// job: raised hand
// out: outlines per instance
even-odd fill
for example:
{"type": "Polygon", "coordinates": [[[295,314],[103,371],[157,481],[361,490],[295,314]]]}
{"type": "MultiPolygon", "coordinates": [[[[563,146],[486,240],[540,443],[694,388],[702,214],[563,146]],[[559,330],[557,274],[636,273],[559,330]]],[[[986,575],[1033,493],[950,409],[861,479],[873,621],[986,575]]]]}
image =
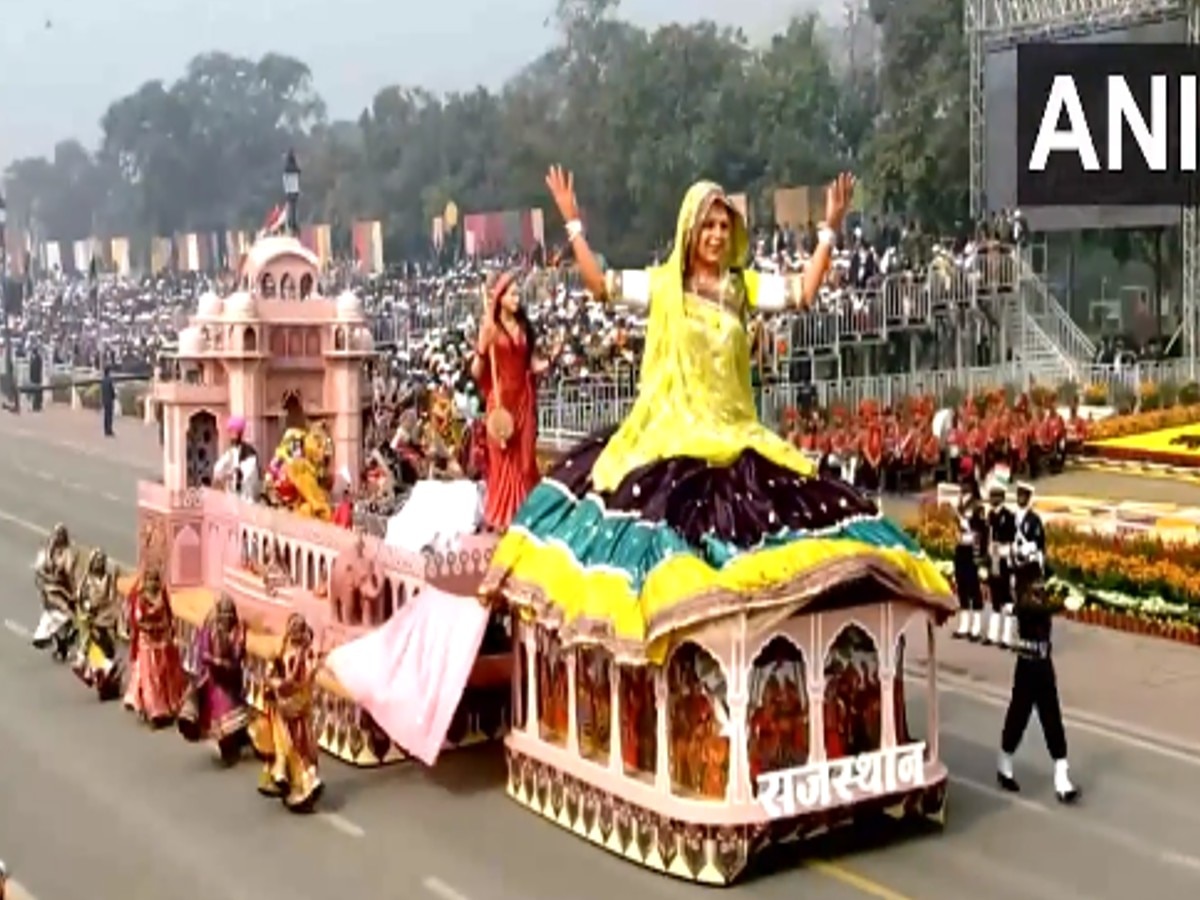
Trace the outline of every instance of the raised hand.
{"type": "Polygon", "coordinates": [[[579,216],[574,187],[573,174],[558,165],[553,165],[548,170],[545,181],[560,214],[566,222],[577,220],[579,216]]]}
{"type": "Polygon", "coordinates": [[[850,172],[842,172],[827,186],[826,193],[825,225],[835,231],[840,231],[846,214],[852,204],[855,179],[850,172]]]}

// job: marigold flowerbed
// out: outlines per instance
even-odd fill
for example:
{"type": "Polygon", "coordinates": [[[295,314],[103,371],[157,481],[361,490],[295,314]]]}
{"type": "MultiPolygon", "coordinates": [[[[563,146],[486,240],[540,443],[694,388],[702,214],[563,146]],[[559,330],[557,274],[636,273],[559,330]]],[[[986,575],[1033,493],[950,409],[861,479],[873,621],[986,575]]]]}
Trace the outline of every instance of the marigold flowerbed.
{"type": "MultiPolygon", "coordinates": [[[[1169,543],[1148,535],[1104,536],[1061,526],[1047,526],[1047,556],[1052,581],[1069,593],[1069,617],[1082,621],[1200,644],[1200,545],[1169,543]]],[[[949,572],[959,534],[957,518],[952,509],[931,502],[923,505],[911,532],[929,555],[943,562],[949,572]]]]}

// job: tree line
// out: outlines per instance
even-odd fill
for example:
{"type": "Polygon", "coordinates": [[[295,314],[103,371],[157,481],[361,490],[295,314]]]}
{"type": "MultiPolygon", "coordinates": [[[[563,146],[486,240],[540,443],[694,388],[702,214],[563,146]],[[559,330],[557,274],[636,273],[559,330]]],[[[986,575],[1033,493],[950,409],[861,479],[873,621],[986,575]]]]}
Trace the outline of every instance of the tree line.
{"type": "Polygon", "coordinates": [[[614,261],[639,261],[671,234],[682,192],[702,176],[747,194],[755,211],[767,216],[775,187],[819,183],[843,167],[858,172],[872,207],[919,219],[928,227],[950,229],[967,214],[967,51],[962,32],[962,0],[862,0],[865,27],[873,33],[875,50],[862,59],[847,51],[847,41],[812,15],[797,17],[765,42],[752,44],[740,30],[703,22],[643,29],[619,18],[619,0],[559,0],[553,14],[556,42],[499,89],[439,95],[422,88],[393,85],[380,89],[356,121],[331,121],[305,62],[273,52],[256,61],[216,51],[197,56],[175,82],[152,81],[112,103],[101,120],[102,140],[94,151],[68,138],[47,158],[18,159],[4,173],[11,222],[32,224],[44,239],[77,240],[93,235],[143,236],[256,227],[279,197],[282,158],[294,147],[303,167],[301,218],[346,234],[353,219],[382,219],[389,257],[423,255],[429,251],[431,221],[451,199],[464,212],[549,206],[543,182],[546,165],[557,161],[575,170],[591,233],[614,261]]]}

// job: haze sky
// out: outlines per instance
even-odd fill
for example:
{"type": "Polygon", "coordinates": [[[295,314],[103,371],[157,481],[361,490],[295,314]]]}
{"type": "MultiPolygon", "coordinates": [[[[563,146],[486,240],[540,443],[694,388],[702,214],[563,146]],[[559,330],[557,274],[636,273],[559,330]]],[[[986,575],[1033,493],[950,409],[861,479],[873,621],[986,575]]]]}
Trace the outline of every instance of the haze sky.
{"type": "MultiPolygon", "coordinates": [[[[380,87],[390,84],[420,85],[439,91],[462,90],[480,83],[496,88],[555,39],[545,20],[553,13],[554,0],[453,0],[449,3],[384,0],[122,0],[114,4],[88,0],[2,0],[0,15],[0,170],[15,158],[50,152],[57,141],[74,137],[93,147],[99,139],[99,119],[111,101],[151,79],[175,80],[193,55],[215,49],[256,58],[269,50],[289,53],[308,63],[332,118],[356,117],[380,87]]],[[[645,26],[710,18],[723,24],[740,25],[752,39],[764,37],[805,9],[819,9],[825,18],[839,20],[844,0],[623,0],[620,15],[645,26]]]]}

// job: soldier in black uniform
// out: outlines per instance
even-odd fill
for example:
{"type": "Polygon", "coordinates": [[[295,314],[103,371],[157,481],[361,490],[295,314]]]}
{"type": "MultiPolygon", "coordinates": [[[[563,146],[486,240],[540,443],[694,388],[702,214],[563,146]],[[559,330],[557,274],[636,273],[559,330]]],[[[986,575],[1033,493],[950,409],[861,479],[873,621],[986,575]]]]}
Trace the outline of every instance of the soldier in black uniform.
{"type": "Polygon", "coordinates": [[[1040,518],[1030,507],[1033,488],[1021,484],[1018,488],[1018,505],[1026,511],[1014,543],[1013,566],[1015,586],[1015,613],[1018,633],[1017,656],[1011,696],[1003,727],[997,777],[1001,788],[1015,793],[1020,789],[1015,777],[1012,759],[1020,743],[1032,713],[1036,709],[1050,755],[1054,763],[1054,787],[1059,801],[1068,805],[1078,800],[1079,792],[1069,778],[1066,739],[1051,652],[1052,616],[1062,609],[1062,599],[1047,592],[1045,581],[1045,534],[1040,518]]]}
{"type": "Polygon", "coordinates": [[[967,458],[961,482],[958,510],[960,534],[954,557],[954,577],[961,608],[958,627],[954,635],[957,639],[970,638],[977,641],[982,633],[982,612],[983,602],[980,570],[986,563],[988,530],[980,488],[967,458]]]}
{"type": "Polygon", "coordinates": [[[996,644],[1000,642],[1003,611],[1012,603],[1011,576],[1011,550],[1016,537],[1016,521],[1013,511],[1006,506],[1006,487],[1003,482],[994,479],[989,487],[989,507],[987,519],[989,535],[989,568],[988,583],[991,610],[984,643],[996,644]]]}

